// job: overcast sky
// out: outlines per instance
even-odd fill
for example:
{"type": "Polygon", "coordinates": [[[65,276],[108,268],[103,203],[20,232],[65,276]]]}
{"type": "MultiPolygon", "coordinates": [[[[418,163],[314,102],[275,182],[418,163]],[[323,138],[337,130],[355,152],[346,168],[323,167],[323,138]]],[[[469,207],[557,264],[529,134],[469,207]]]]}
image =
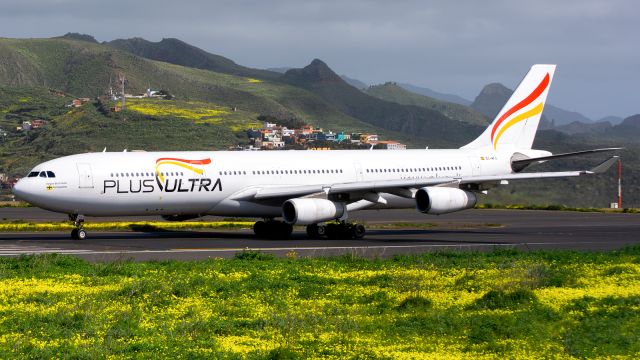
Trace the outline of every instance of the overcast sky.
{"type": "Polygon", "coordinates": [[[624,116],[640,113],[640,2],[633,0],[518,0],[451,1],[397,0],[393,1],[335,0],[218,1],[214,0],[181,1],[79,0],[0,0],[0,37],[49,37],[71,32],[91,34],[101,42],[118,38],[141,37],[154,41],[167,37],[178,38],[213,53],[228,57],[240,64],[260,68],[307,65],[313,58],[320,58],[336,71],[372,84],[388,81],[405,82],[473,99],[485,84],[498,81],[513,89],[533,63],[555,63],[559,65],[550,94],[550,103],[595,118],[611,115],[624,116]]]}

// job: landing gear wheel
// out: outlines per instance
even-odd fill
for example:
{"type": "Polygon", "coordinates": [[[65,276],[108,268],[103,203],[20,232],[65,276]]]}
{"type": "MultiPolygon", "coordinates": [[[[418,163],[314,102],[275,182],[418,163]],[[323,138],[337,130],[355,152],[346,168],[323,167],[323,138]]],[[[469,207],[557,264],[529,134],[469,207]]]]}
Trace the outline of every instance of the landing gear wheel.
{"type": "Polygon", "coordinates": [[[337,223],[330,223],[323,227],[325,231],[327,238],[332,240],[343,239],[361,239],[364,237],[366,230],[364,226],[360,224],[355,224],[344,222],[337,223]]]}
{"type": "Polygon", "coordinates": [[[71,238],[74,240],[83,240],[87,238],[87,234],[85,230],[81,228],[76,228],[71,231],[71,238]]]}
{"type": "Polygon", "coordinates": [[[326,228],[326,235],[328,239],[333,240],[341,239],[345,238],[344,233],[345,233],[343,224],[339,223],[331,223],[326,225],[325,230],[326,228]]]}
{"type": "Polygon", "coordinates": [[[364,226],[360,224],[356,224],[352,225],[352,234],[353,238],[357,239],[361,239],[364,237],[366,230],[364,226]]]}
{"type": "Polygon", "coordinates": [[[253,230],[256,236],[259,237],[265,237],[267,233],[267,224],[263,221],[258,221],[254,224],[253,229],[253,230]]]}
{"type": "Polygon", "coordinates": [[[326,229],[324,225],[313,224],[306,226],[306,231],[309,238],[314,239],[318,239],[322,237],[326,234],[326,229]]]}
{"type": "Polygon", "coordinates": [[[258,238],[280,239],[288,239],[291,235],[293,230],[293,226],[289,224],[285,223],[281,221],[267,220],[269,221],[259,221],[254,224],[254,232],[258,238]]]}

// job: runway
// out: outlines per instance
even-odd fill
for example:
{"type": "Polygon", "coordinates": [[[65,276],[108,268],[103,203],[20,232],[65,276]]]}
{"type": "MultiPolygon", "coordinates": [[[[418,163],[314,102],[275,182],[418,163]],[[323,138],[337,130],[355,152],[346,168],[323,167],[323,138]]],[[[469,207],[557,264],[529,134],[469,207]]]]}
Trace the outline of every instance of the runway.
{"type": "MultiPolygon", "coordinates": [[[[282,256],[295,253],[298,257],[311,256],[332,256],[346,254],[368,257],[387,257],[395,255],[444,250],[484,251],[499,248],[513,248],[527,250],[546,249],[609,250],[640,243],[640,214],[583,213],[577,212],[509,210],[471,210],[440,216],[423,215],[413,210],[390,210],[354,212],[352,219],[364,222],[369,228],[363,240],[311,240],[306,238],[303,228],[297,229],[290,240],[272,240],[256,239],[250,229],[228,230],[149,232],[120,231],[116,232],[91,232],[88,239],[81,241],[70,240],[68,232],[21,232],[0,234],[0,256],[16,256],[22,254],[55,253],[72,254],[91,261],[130,260],[150,260],[228,258],[242,250],[255,250],[282,256]]],[[[39,221],[63,221],[66,216],[32,208],[0,208],[0,218],[4,222],[16,220],[39,221]]],[[[87,221],[144,220],[158,221],[157,217],[139,217],[135,218],[117,218],[87,219],[87,221]]]]}

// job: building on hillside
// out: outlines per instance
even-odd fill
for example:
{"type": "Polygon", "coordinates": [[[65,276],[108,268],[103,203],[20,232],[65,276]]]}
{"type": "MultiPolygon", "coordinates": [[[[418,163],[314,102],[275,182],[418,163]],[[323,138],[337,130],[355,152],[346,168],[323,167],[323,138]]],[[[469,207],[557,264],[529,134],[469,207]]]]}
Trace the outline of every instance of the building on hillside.
{"type": "Polygon", "coordinates": [[[306,125],[299,129],[299,133],[303,135],[308,135],[312,134],[314,130],[313,126],[309,125],[306,125]]]}
{"type": "Polygon", "coordinates": [[[377,143],[379,139],[378,135],[374,134],[360,134],[360,140],[362,143],[373,144],[377,143]]]}
{"type": "Polygon", "coordinates": [[[31,121],[31,127],[32,129],[36,129],[48,124],[48,122],[47,120],[39,119],[35,119],[31,121]]]}
{"type": "Polygon", "coordinates": [[[335,141],[340,142],[351,139],[351,135],[343,132],[338,132],[335,137],[335,141]]]}
{"type": "Polygon", "coordinates": [[[91,99],[89,98],[77,98],[72,100],[71,104],[68,104],[67,107],[79,107],[83,105],[83,104],[91,101],[91,99]]]}
{"type": "Polygon", "coordinates": [[[385,149],[390,150],[406,150],[406,145],[398,142],[390,140],[391,141],[378,141],[377,144],[379,145],[383,145],[385,149]]]}
{"type": "Polygon", "coordinates": [[[277,149],[282,148],[286,145],[285,144],[283,141],[279,140],[274,140],[272,141],[263,141],[261,147],[261,148],[272,149],[277,149]]]}
{"type": "Polygon", "coordinates": [[[331,132],[327,133],[325,133],[325,139],[328,141],[337,141],[336,137],[338,136],[335,133],[331,132]]]}
{"type": "Polygon", "coordinates": [[[281,134],[283,137],[287,137],[295,135],[295,130],[293,129],[289,129],[286,127],[282,127],[281,130],[281,134]]]}

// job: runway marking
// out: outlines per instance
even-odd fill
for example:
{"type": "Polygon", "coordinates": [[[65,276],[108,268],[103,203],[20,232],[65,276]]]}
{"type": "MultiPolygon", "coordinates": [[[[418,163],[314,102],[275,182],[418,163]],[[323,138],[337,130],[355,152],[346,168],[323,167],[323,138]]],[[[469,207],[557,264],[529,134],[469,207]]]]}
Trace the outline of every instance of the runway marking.
{"type": "Polygon", "coordinates": [[[595,241],[588,241],[582,242],[577,241],[575,242],[539,242],[517,243],[475,243],[443,244],[401,245],[348,246],[284,247],[254,247],[232,248],[180,248],[153,250],[133,250],[128,249],[112,250],[70,249],[66,249],[55,247],[44,247],[29,245],[10,244],[4,245],[0,245],[0,256],[15,256],[31,254],[45,254],[52,253],[86,255],[142,254],[194,253],[216,253],[250,251],[264,251],[268,252],[281,251],[302,251],[306,252],[310,251],[314,252],[333,251],[374,251],[378,250],[384,252],[395,249],[461,248],[514,247],[543,246],[563,245],[561,246],[603,244],[603,242],[595,241]]]}
{"type": "Polygon", "coordinates": [[[90,253],[92,250],[78,249],[66,249],[54,247],[45,247],[29,245],[19,245],[10,244],[6,245],[0,245],[0,256],[13,256],[33,254],[57,253],[68,254],[77,254],[90,253]]]}

